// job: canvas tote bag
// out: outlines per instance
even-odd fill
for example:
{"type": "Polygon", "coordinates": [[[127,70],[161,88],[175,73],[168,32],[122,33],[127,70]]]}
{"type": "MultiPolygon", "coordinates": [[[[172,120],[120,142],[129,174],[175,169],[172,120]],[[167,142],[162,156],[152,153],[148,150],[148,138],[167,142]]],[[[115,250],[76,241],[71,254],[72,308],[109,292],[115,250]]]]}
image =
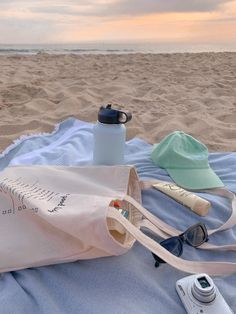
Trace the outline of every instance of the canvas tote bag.
{"type": "MultiPolygon", "coordinates": [[[[181,233],[153,215],[141,205],[141,187],[150,188],[150,182],[140,182],[134,166],[101,166],[75,167],[53,166],[34,166],[10,166],[0,173],[0,245],[1,251],[0,272],[85,259],[125,254],[137,240],[154,253],[171,265],[181,270],[192,273],[201,272],[218,275],[236,273],[236,263],[222,262],[197,262],[184,260],[173,255],[155,241],[150,238],[141,231],[142,227],[148,228],[163,238],[181,233]],[[128,220],[112,205],[117,198],[129,213],[128,220]],[[122,227],[123,232],[117,232],[122,227]]],[[[217,229],[209,231],[209,234],[229,228],[236,224],[235,196],[229,191],[221,189],[212,192],[231,198],[233,211],[231,216],[227,222],[217,229]]],[[[202,248],[212,249],[235,250],[236,246],[232,245],[218,247],[205,243],[202,248]]]]}

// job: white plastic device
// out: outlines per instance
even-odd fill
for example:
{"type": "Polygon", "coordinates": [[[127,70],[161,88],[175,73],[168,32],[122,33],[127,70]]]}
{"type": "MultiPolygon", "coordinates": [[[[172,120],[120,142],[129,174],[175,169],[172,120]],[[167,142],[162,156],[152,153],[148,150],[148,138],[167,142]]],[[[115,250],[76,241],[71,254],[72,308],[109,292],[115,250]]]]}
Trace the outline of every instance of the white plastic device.
{"type": "Polygon", "coordinates": [[[181,279],[176,282],[176,289],[179,296],[188,314],[230,314],[234,313],[228,305],[221,294],[211,278],[206,274],[201,274],[188,276],[181,279]]]}

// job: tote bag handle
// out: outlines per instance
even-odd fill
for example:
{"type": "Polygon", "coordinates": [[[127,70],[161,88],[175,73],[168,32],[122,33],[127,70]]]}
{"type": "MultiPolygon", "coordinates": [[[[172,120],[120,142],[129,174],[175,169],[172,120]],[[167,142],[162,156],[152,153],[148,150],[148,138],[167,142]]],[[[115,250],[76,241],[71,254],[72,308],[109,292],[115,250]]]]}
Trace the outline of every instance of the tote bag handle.
{"type": "MultiPolygon", "coordinates": [[[[151,213],[129,195],[125,195],[124,200],[126,201],[137,209],[146,218],[139,222],[139,227],[145,227],[149,229],[163,238],[167,238],[171,236],[179,235],[183,231],[178,230],[164,222],[160,219],[151,213]]],[[[229,229],[236,225],[236,199],[235,194],[228,190],[221,188],[215,189],[204,190],[200,191],[203,192],[221,196],[227,198],[231,201],[232,211],[230,216],[227,221],[218,228],[214,229],[209,229],[208,234],[210,235],[217,232],[229,229]]],[[[199,248],[203,249],[214,250],[229,250],[236,251],[236,244],[223,245],[219,246],[213,244],[207,243],[203,243],[199,248]]],[[[145,188],[150,188],[154,182],[148,181],[141,181],[141,186],[145,188]]]]}
{"type": "MultiPolygon", "coordinates": [[[[215,188],[213,189],[202,190],[198,190],[195,192],[200,192],[207,193],[220,196],[227,198],[231,201],[231,205],[232,209],[231,214],[227,221],[218,228],[214,229],[210,229],[208,230],[208,234],[210,235],[216,232],[222,231],[234,227],[236,224],[236,197],[234,193],[230,191],[223,188],[215,188]]],[[[170,236],[174,236],[179,234],[182,232],[170,226],[150,213],[130,196],[126,195],[125,200],[129,203],[133,205],[147,218],[156,226],[159,227],[170,236]],[[149,218],[147,216],[148,214],[149,218]]],[[[158,182],[165,182],[163,181],[140,181],[140,185],[142,189],[147,189],[152,187],[152,184],[154,184],[158,182]]]]}
{"type": "Polygon", "coordinates": [[[211,275],[228,275],[236,273],[236,263],[228,262],[211,262],[197,261],[195,262],[182,259],[172,254],[163,247],[158,243],[146,235],[134,225],[113,207],[108,207],[107,217],[115,220],[119,222],[135,239],[152,252],[158,256],[172,266],[182,271],[190,273],[198,273],[205,272],[211,275]]]}
{"type": "MultiPolygon", "coordinates": [[[[150,230],[155,234],[159,236],[164,239],[166,239],[170,237],[171,236],[165,233],[160,229],[154,225],[147,219],[143,219],[138,223],[138,227],[141,228],[146,228],[150,230]]],[[[222,251],[236,251],[236,244],[231,244],[218,246],[210,243],[208,242],[206,242],[201,245],[202,246],[197,247],[197,249],[202,249],[222,251]]],[[[181,232],[180,233],[176,233],[176,235],[180,234],[181,232]]]]}

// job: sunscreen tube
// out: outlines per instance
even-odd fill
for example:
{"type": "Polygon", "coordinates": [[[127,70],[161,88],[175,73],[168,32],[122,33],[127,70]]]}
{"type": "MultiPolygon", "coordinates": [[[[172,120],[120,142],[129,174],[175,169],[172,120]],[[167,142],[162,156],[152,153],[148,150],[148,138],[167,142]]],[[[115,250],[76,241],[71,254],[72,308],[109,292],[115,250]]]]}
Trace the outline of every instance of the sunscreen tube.
{"type": "Polygon", "coordinates": [[[195,194],[184,189],[178,186],[173,183],[165,182],[160,182],[153,184],[153,187],[159,190],[172,198],[181,204],[184,205],[189,208],[195,213],[201,216],[203,216],[207,215],[208,211],[208,210],[211,206],[210,202],[200,197],[195,194]]]}

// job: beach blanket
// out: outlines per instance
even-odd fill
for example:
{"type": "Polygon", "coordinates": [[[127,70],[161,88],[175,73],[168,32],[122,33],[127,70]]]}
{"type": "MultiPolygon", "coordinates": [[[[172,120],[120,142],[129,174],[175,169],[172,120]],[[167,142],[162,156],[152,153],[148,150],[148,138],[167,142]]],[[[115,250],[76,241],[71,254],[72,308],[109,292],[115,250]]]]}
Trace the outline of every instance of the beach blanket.
{"type": "MultiPolygon", "coordinates": [[[[116,257],[108,257],[29,269],[0,274],[0,314],[11,313],[105,313],[186,313],[175,290],[175,282],[188,274],[177,270],[167,264],[163,264],[158,268],[154,268],[154,260],[150,252],[137,242],[129,253],[116,257]]],[[[53,133],[24,137],[18,140],[0,155],[0,170],[10,165],[29,164],[71,165],[87,165],[92,164],[92,149],[93,145],[92,124],[70,118],[58,125],[53,133]]],[[[146,208],[166,222],[183,231],[198,221],[204,222],[208,228],[216,228],[229,218],[231,207],[229,201],[221,197],[205,194],[200,194],[212,203],[212,207],[206,217],[200,217],[155,189],[144,190],[142,196],[143,204],[146,208]]],[[[140,139],[134,138],[126,143],[125,163],[135,165],[139,175],[142,179],[149,178],[171,181],[166,171],[154,165],[149,157],[153,146],[140,139]]],[[[236,193],[236,153],[211,153],[208,158],[212,168],[230,190],[236,193]]],[[[220,260],[236,262],[236,252],[211,252],[193,248],[184,244],[183,258],[193,260],[220,260]]],[[[236,274],[232,276],[214,277],[214,281],[229,305],[236,313],[236,274]]],[[[236,226],[232,229],[210,236],[210,242],[220,245],[236,243],[236,226]]]]}

